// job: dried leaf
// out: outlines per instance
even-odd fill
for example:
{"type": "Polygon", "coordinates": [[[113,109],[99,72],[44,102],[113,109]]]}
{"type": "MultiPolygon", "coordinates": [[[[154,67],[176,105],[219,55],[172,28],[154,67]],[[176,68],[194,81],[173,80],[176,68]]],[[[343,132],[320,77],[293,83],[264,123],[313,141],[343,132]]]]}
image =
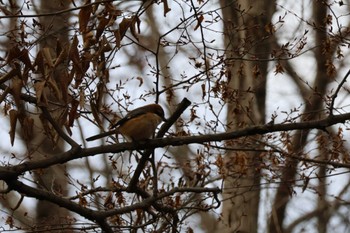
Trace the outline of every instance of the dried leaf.
{"type": "Polygon", "coordinates": [[[10,94],[11,88],[9,87],[8,86],[0,96],[0,105],[6,97],[9,92],[10,94]]]}
{"type": "Polygon", "coordinates": [[[99,23],[96,29],[96,40],[99,40],[99,38],[102,34],[105,29],[106,25],[109,23],[109,19],[105,18],[106,17],[102,17],[99,19],[99,23]]]}
{"type": "MultiPolygon", "coordinates": [[[[2,84],[11,79],[17,75],[18,71],[15,67],[14,69],[12,69],[8,72],[2,76],[0,78],[0,84],[2,84]]],[[[1,104],[1,100],[0,102],[1,104]]]]}
{"type": "Polygon", "coordinates": [[[20,52],[18,59],[24,63],[26,67],[30,68],[31,69],[33,68],[29,55],[29,51],[26,49],[22,49],[20,52]]]}
{"type": "Polygon", "coordinates": [[[120,30],[118,29],[114,31],[115,41],[116,47],[119,48],[120,48],[121,44],[121,37],[122,39],[120,32],[120,30]]]}
{"type": "MultiPolygon", "coordinates": [[[[91,5],[81,8],[79,14],[79,30],[83,33],[85,33],[87,31],[87,27],[90,17],[91,14],[93,10],[91,5]]],[[[85,5],[87,5],[91,3],[91,0],[87,0],[85,3],[85,5]]]]}
{"type": "Polygon", "coordinates": [[[17,59],[20,55],[20,48],[19,50],[18,46],[15,46],[13,47],[8,50],[7,59],[7,63],[11,63],[13,60],[17,59]]]}
{"type": "Polygon", "coordinates": [[[79,41],[76,35],[75,37],[74,35],[72,43],[70,46],[69,51],[69,59],[72,60],[73,64],[73,70],[75,74],[75,88],[77,88],[80,84],[82,81],[84,76],[87,69],[85,70],[86,67],[83,69],[81,60],[80,59],[78,47],[79,41]]]}
{"type": "Polygon", "coordinates": [[[277,63],[275,67],[275,75],[279,74],[279,73],[283,74],[284,73],[284,69],[282,65],[279,63],[277,63]]]}
{"type": "Polygon", "coordinates": [[[7,226],[8,224],[10,228],[13,228],[14,226],[14,219],[10,216],[8,216],[5,223],[7,226]]]}
{"type": "Polygon", "coordinates": [[[180,194],[178,194],[177,196],[176,194],[175,201],[175,207],[180,207],[182,205],[181,198],[180,194]]]}
{"type": "Polygon", "coordinates": [[[197,24],[194,29],[195,30],[197,30],[203,21],[204,20],[204,16],[202,14],[198,17],[197,21],[198,19],[197,24]]]}
{"type": "Polygon", "coordinates": [[[37,69],[36,67],[37,72],[38,72],[43,75],[45,75],[45,70],[44,59],[41,49],[38,53],[34,62],[34,68],[36,65],[37,69]]]}
{"type": "Polygon", "coordinates": [[[17,76],[12,79],[12,92],[11,92],[14,98],[16,105],[19,106],[21,105],[21,92],[23,85],[23,83],[21,79],[20,80],[17,76]]]}
{"type": "Polygon", "coordinates": [[[206,89],[205,84],[203,84],[201,85],[202,93],[202,99],[203,101],[206,95],[206,92],[205,87],[206,89]]]}
{"type": "Polygon", "coordinates": [[[105,36],[103,36],[100,47],[100,51],[103,52],[108,52],[112,50],[112,47],[109,42],[105,36]]]}
{"type": "Polygon", "coordinates": [[[96,122],[98,126],[102,127],[103,124],[102,123],[99,117],[99,112],[98,108],[93,101],[90,101],[91,110],[93,115],[94,119],[96,122]]]}
{"type": "Polygon", "coordinates": [[[248,157],[246,153],[244,152],[237,152],[236,154],[234,163],[237,167],[237,171],[241,173],[241,174],[245,174],[247,172],[248,166],[248,157]]]}
{"type": "Polygon", "coordinates": [[[79,41],[76,35],[73,38],[72,42],[69,48],[69,53],[68,55],[69,59],[73,61],[74,65],[79,64],[79,52],[78,47],[79,41]]]}
{"type": "Polygon", "coordinates": [[[171,8],[169,8],[167,0],[162,0],[163,4],[164,12],[164,17],[166,17],[166,15],[170,10],[171,12],[171,8]]]}
{"type": "Polygon", "coordinates": [[[124,18],[120,24],[119,25],[119,29],[118,29],[121,40],[124,37],[127,30],[131,25],[132,23],[132,18],[124,18]]]}
{"type": "Polygon", "coordinates": [[[77,110],[79,105],[79,101],[78,101],[74,99],[72,99],[71,103],[71,107],[70,111],[68,115],[68,126],[71,127],[73,126],[74,120],[78,118],[78,114],[77,110]]]}
{"type": "Polygon", "coordinates": [[[54,67],[57,67],[58,65],[63,63],[67,61],[68,57],[68,53],[67,53],[66,49],[62,49],[57,58],[55,62],[54,67]]]}
{"type": "Polygon", "coordinates": [[[93,32],[89,31],[91,32],[84,33],[83,36],[83,46],[85,49],[90,47],[92,45],[96,43],[96,38],[95,40],[93,32]]]}
{"type": "Polygon", "coordinates": [[[55,66],[54,65],[53,59],[51,55],[50,48],[46,48],[48,47],[42,49],[42,54],[45,59],[46,62],[51,68],[55,66]]]}
{"type": "Polygon", "coordinates": [[[136,29],[137,29],[138,33],[140,33],[140,23],[141,23],[140,19],[136,16],[135,16],[131,18],[124,18],[120,24],[119,25],[119,34],[120,40],[124,37],[127,30],[128,29],[130,28],[130,31],[133,36],[138,40],[136,29]]]}
{"type": "Polygon", "coordinates": [[[108,209],[113,209],[115,206],[113,199],[113,193],[111,192],[109,192],[104,202],[104,207],[106,207],[108,209]]]}
{"type": "Polygon", "coordinates": [[[34,119],[33,119],[30,117],[26,116],[23,121],[21,126],[22,126],[23,139],[24,137],[25,141],[27,141],[33,138],[33,131],[34,123],[34,119]]]}
{"type": "Polygon", "coordinates": [[[18,117],[18,113],[17,110],[12,109],[9,111],[10,123],[10,130],[9,132],[11,144],[13,146],[14,144],[16,128],[17,121],[18,117]]]}
{"type": "Polygon", "coordinates": [[[83,88],[81,88],[79,92],[79,101],[77,101],[79,106],[82,108],[85,106],[85,92],[83,88]]]}
{"type": "Polygon", "coordinates": [[[332,60],[328,59],[327,58],[326,64],[327,72],[327,76],[331,78],[334,78],[335,77],[337,72],[336,69],[336,68],[333,63],[332,60]]]}
{"type": "Polygon", "coordinates": [[[86,198],[80,195],[79,198],[79,205],[84,206],[82,207],[86,207],[88,203],[86,199],[84,199],[86,198]]]}
{"type": "Polygon", "coordinates": [[[135,78],[140,81],[139,87],[141,87],[143,83],[143,79],[144,78],[140,77],[135,78]]]}
{"type": "Polygon", "coordinates": [[[275,27],[271,22],[265,25],[265,31],[269,33],[271,35],[273,35],[276,31],[275,27]]]}
{"type": "Polygon", "coordinates": [[[47,106],[47,99],[44,93],[44,90],[46,83],[45,81],[37,81],[36,83],[35,81],[34,88],[36,92],[37,104],[41,106],[47,106]]]}

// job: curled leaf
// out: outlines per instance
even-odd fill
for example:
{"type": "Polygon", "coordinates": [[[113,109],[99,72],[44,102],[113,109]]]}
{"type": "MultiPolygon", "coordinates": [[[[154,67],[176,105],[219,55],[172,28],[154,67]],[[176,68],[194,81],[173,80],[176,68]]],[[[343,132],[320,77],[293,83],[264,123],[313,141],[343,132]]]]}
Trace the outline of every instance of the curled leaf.
{"type": "Polygon", "coordinates": [[[92,2],[89,0],[87,0],[84,7],[80,10],[78,18],[79,18],[79,30],[83,33],[87,31],[87,27],[90,17],[91,14],[93,10],[92,6],[87,4],[89,4],[92,2]]]}
{"type": "Polygon", "coordinates": [[[197,24],[194,29],[195,30],[197,30],[203,21],[204,20],[204,16],[202,15],[201,15],[197,18],[198,22],[197,20],[197,24]]]}
{"type": "Polygon", "coordinates": [[[13,146],[15,138],[16,126],[17,121],[18,117],[18,114],[17,110],[13,109],[12,108],[9,112],[10,122],[10,130],[9,132],[11,144],[13,146]]]}

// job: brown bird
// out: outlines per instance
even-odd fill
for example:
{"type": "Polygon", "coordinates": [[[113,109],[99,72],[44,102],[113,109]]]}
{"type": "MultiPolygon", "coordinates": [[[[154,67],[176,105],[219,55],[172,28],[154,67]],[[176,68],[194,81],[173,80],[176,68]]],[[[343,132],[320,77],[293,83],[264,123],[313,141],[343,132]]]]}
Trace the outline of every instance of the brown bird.
{"type": "Polygon", "coordinates": [[[123,135],[128,141],[136,141],[134,142],[143,141],[149,139],[153,136],[155,131],[157,127],[162,121],[166,121],[163,108],[157,104],[150,104],[142,107],[137,108],[131,111],[123,118],[118,121],[113,127],[118,127],[114,130],[110,131],[93,136],[86,139],[88,141],[94,140],[114,134],[118,134],[119,133],[123,135]]]}

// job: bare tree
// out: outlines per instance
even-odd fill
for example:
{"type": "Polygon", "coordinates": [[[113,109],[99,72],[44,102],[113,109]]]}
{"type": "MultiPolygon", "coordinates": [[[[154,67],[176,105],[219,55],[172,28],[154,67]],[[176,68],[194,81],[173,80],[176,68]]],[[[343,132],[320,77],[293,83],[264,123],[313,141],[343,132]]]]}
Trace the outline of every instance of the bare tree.
{"type": "Polygon", "coordinates": [[[341,231],[349,227],[347,206],[349,202],[347,177],[350,157],[348,152],[347,131],[350,114],[347,104],[348,88],[346,82],[350,73],[347,68],[349,22],[346,18],[347,5],[342,2],[320,1],[304,1],[292,4],[288,1],[165,1],[104,1],[62,1],[20,2],[0,3],[1,15],[5,27],[0,32],[9,39],[1,41],[2,49],[0,64],[0,102],[9,130],[1,135],[13,145],[0,146],[2,154],[0,167],[2,218],[2,231],[22,230],[29,232],[47,231],[164,232],[299,232],[305,229],[311,232],[341,231]],[[159,103],[166,111],[167,120],[159,128],[154,139],[137,142],[126,142],[121,135],[113,135],[89,144],[85,139],[94,133],[107,131],[129,111],[147,103],[159,103]],[[306,66],[312,60],[315,66],[306,66]],[[276,98],[270,98],[283,89],[276,98]],[[293,103],[286,108],[288,100],[293,103]],[[332,187],[337,182],[337,191],[332,187]]]}

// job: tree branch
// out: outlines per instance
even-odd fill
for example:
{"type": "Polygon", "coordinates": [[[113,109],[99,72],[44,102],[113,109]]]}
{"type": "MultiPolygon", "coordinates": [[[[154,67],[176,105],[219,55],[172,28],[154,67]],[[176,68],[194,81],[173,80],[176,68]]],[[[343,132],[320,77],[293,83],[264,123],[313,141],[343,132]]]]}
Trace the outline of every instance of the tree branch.
{"type": "Polygon", "coordinates": [[[330,107],[329,106],[330,115],[333,115],[334,106],[335,102],[335,98],[336,99],[341,88],[343,86],[347,79],[350,74],[350,68],[342,80],[337,87],[337,88],[335,92],[332,96],[330,107]]]}
{"type": "MultiPolygon", "coordinates": [[[[156,137],[157,138],[162,138],[171,126],[180,116],[183,112],[191,103],[187,98],[184,98],[175,111],[167,121],[163,124],[156,137]]],[[[133,176],[130,181],[128,188],[130,190],[131,190],[136,187],[138,180],[151,153],[153,152],[154,148],[150,148],[142,154],[142,156],[136,168],[133,176]]]]}
{"type": "MultiPolygon", "coordinates": [[[[129,150],[139,150],[159,148],[169,146],[178,146],[186,144],[212,142],[217,141],[230,140],[248,136],[259,135],[276,132],[297,130],[324,129],[330,126],[350,120],[350,113],[330,116],[323,119],[297,123],[279,124],[272,124],[258,125],[235,131],[215,134],[211,134],[195,136],[189,136],[170,138],[157,138],[143,142],[135,143],[129,142],[117,144],[100,146],[89,148],[73,148],[70,150],[52,157],[34,161],[27,161],[21,164],[13,166],[0,166],[0,180],[6,180],[18,176],[23,173],[34,169],[45,168],[57,164],[62,164],[67,162],[73,160],[105,153],[117,153],[129,150]]],[[[167,123],[164,123],[158,135],[159,136],[166,131],[167,123]]],[[[339,163],[338,167],[350,168],[350,164],[345,164],[339,163]]],[[[135,172],[142,173],[141,163],[135,171],[135,172]]],[[[147,163],[147,158],[141,158],[143,163],[147,163]]],[[[133,182],[137,182],[136,177],[135,175],[133,182]]]]}

